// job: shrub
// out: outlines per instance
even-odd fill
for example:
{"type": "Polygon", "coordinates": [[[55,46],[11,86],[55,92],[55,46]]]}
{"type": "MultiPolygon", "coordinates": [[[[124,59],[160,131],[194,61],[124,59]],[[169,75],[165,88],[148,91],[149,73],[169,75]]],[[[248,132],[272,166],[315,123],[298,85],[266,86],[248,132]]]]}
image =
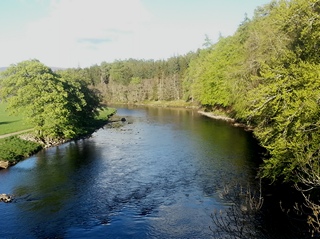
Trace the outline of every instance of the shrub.
{"type": "Polygon", "coordinates": [[[23,140],[15,136],[13,136],[0,140],[0,160],[15,162],[27,157],[42,149],[42,145],[41,144],[29,141],[23,140]]]}

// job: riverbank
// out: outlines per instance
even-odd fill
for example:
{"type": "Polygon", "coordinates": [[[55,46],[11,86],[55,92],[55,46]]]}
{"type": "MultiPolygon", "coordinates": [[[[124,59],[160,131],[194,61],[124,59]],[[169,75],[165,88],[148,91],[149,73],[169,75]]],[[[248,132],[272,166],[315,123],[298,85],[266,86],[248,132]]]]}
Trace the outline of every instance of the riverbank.
{"type": "Polygon", "coordinates": [[[144,106],[162,107],[167,108],[182,108],[195,109],[199,109],[199,105],[193,102],[187,102],[183,100],[177,100],[173,101],[147,101],[136,103],[112,103],[115,104],[131,105],[144,106]]]}
{"type": "Polygon", "coordinates": [[[117,105],[126,105],[145,106],[171,108],[181,108],[192,109],[197,110],[198,113],[205,116],[216,120],[220,120],[225,121],[229,123],[233,126],[242,128],[247,131],[253,131],[255,127],[242,123],[238,122],[237,120],[228,116],[227,117],[227,113],[220,110],[214,111],[206,111],[199,105],[193,102],[187,102],[183,100],[177,100],[175,101],[146,101],[138,103],[110,103],[112,106],[112,104],[117,105]]]}
{"type": "Polygon", "coordinates": [[[225,121],[229,123],[233,126],[236,127],[240,127],[245,129],[243,130],[249,131],[253,131],[254,129],[254,127],[246,125],[246,124],[241,123],[237,122],[234,118],[231,118],[227,116],[219,115],[213,112],[206,112],[202,110],[198,110],[198,113],[205,116],[213,119],[225,121]]]}
{"type": "MultiPolygon", "coordinates": [[[[0,169],[4,169],[16,164],[18,162],[38,152],[44,148],[47,148],[60,145],[69,141],[75,140],[87,137],[89,136],[98,129],[102,127],[107,123],[109,118],[117,111],[114,109],[108,113],[102,112],[92,126],[88,128],[86,133],[77,136],[71,139],[67,139],[55,141],[43,142],[36,139],[32,134],[27,131],[21,131],[5,135],[0,136],[0,169]]],[[[121,104],[124,105],[151,106],[152,107],[177,108],[184,108],[196,110],[200,114],[213,119],[226,121],[235,127],[241,127],[248,131],[252,131],[253,127],[248,126],[244,124],[238,122],[232,118],[227,116],[225,112],[219,111],[209,112],[205,111],[198,105],[193,102],[186,102],[182,100],[177,101],[147,101],[142,103],[128,104],[121,104]]]]}
{"type": "Polygon", "coordinates": [[[60,140],[53,142],[43,142],[36,139],[30,132],[30,130],[12,133],[6,135],[2,135],[2,137],[0,140],[0,169],[5,169],[34,154],[45,148],[56,146],[70,141],[88,137],[92,135],[95,131],[107,124],[110,117],[116,113],[116,109],[112,108],[108,108],[108,110],[101,111],[101,112],[91,126],[87,127],[86,132],[71,139],[66,139],[60,140]]]}
{"type": "Polygon", "coordinates": [[[0,140],[0,169],[4,169],[9,167],[10,166],[14,165],[25,158],[30,156],[35,153],[39,151],[44,147],[39,143],[28,141],[22,139],[17,136],[11,136],[0,140]]]}

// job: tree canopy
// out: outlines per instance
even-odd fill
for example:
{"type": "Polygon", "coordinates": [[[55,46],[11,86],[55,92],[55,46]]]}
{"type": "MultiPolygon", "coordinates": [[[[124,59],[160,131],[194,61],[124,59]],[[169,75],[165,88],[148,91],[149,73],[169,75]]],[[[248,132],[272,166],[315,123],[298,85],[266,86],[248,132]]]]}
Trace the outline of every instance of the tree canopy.
{"type": "Polygon", "coordinates": [[[1,73],[0,84],[1,99],[8,102],[8,110],[14,114],[22,114],[29,123],[34,126],[35,131],[40,138],[63,139],[71,138],[82,132],[87,122],[94,117],[100,104],[99,96],[90,88],[79,72],[75,71],[67,71],[56,73],[46,66],[37,60],[30,60],[21,62],[15,65],[11,65],[8,69],[1,73]]]}

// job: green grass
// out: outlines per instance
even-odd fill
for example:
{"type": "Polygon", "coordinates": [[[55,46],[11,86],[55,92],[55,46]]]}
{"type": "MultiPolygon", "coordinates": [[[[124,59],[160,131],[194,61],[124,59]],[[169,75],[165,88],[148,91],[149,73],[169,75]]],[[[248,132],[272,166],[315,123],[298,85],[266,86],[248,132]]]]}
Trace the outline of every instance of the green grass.
{"type": "Polygon", "coordinates": [[[20,116],[15,116],[8,114],[10,113],[6,111],[7,104],[2,102],[0,102],[0,135],[2,135],[6,134],[20,131],[32,128],[32,127],[24,122],[22,117],[20,116]]]}
{"type": "Polygon", "coordinates": [[[99,111],[99,116],[98,114],[97,119],[102,120],[106,120],[111,116],[116,113],[116,109],[114,108],[104,107],[103,109],[99,111]]]}
{"type": "MultiPolygon", "coordinates": [[[[22,116],[20,116],[10,115],[6,110],[7,104],[3,102],[0,102],[0,135],[2,135],[17,132],[24,130],[30,129],[33,127],[24,122],[22,116]]],[[[109,116],[115,113],[116,109],[106,107],[100,111],[97,120],[107,120],[109,116]]]]}
{"type": "MultiPolygon", "coordinates": [[[[29,141],[23,140],[15,136],[5,137],[7,138],[0,139],[0,160],[8,161],[13,164],[35,153],[44,147],[40,144],[29,141]]],[[[13,117],[8,115],[5,111],[5,104],[0,102],[0,135],[3,134],[15,132],[23,130],[28,128],[23,123],[22,119],[18,117],[13,117]],[[1,122],[5,122],[5,124],[1,124],[1,122]],[[7,130],[4,126],[8,126],[7,130]]],[[[116,109],[106,107],[100,111],[98,116],[95,121],[92,122],[92,126],[88,127],[88,132],[86,133],[91,133],[98,128],[103,126],[107,122],[108,118],[116,112],[116,109]]]]}

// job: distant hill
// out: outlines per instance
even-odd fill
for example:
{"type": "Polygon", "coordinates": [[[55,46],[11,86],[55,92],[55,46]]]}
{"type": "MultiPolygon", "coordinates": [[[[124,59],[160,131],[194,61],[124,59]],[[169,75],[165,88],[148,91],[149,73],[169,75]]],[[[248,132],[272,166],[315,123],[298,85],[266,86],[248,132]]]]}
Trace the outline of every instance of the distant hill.
{"type": "Polygon", "coordinates": [[[7,67],[0,67],[0,72],[6,70],[7,67]]]}

